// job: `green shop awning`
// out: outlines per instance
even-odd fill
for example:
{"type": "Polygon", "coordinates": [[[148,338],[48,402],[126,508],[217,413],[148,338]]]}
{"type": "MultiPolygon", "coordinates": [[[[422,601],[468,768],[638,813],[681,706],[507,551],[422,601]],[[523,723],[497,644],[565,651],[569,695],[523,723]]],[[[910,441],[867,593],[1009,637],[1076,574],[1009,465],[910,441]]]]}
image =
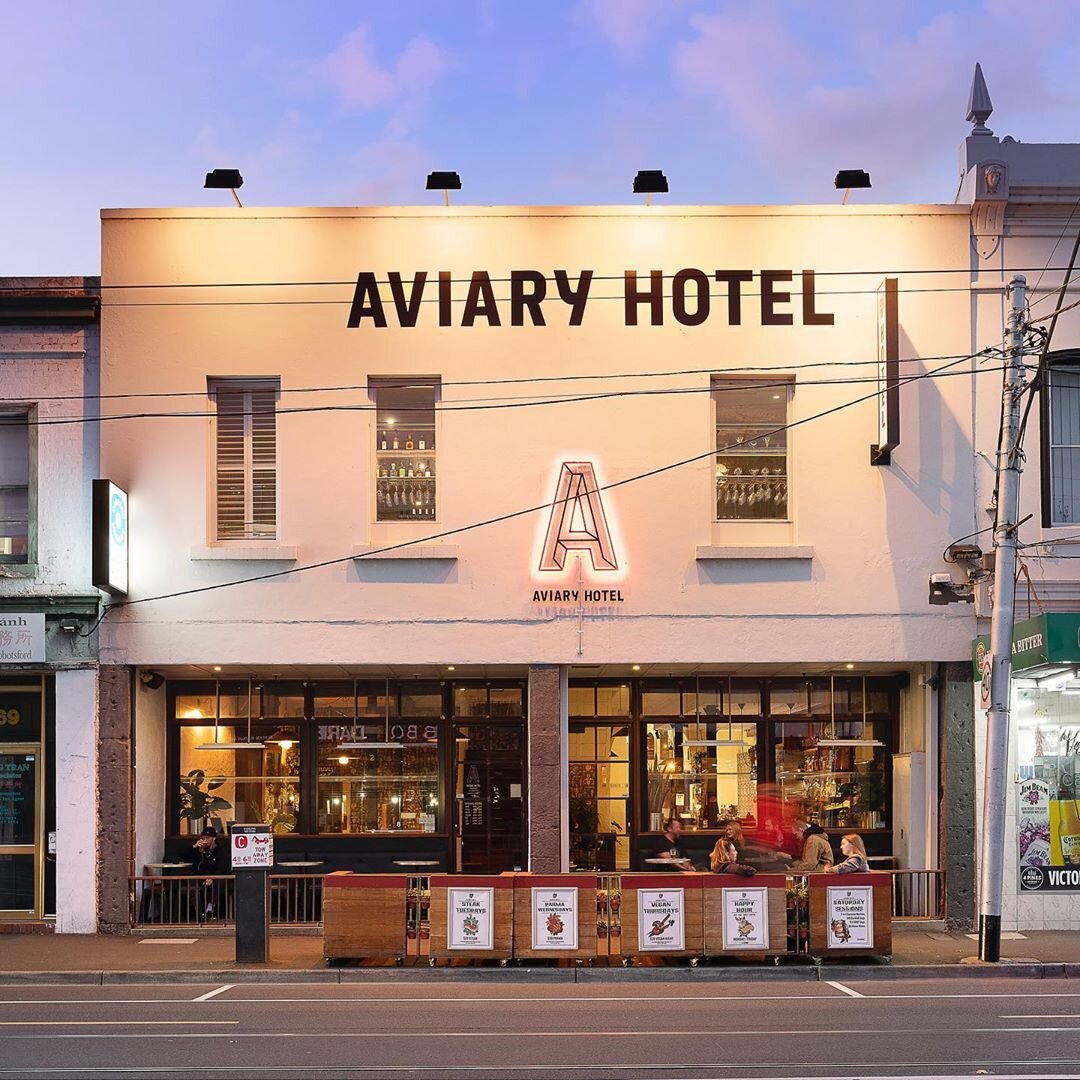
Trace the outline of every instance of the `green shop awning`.
{"type": "MultiPolygon", "coordinates": [[[[1014,624],[1012,638],[1012,670],[1014,674],[1043,666],[1074,664],[1080,666],[1080,613],[1049,613],[1014,624]]],[[[981,645],[984,651],[990,651],[990,635],[977,637],[973,643],[973,660],[974,678],[978,681],[981,677],[978,658],[981,645]]]]}

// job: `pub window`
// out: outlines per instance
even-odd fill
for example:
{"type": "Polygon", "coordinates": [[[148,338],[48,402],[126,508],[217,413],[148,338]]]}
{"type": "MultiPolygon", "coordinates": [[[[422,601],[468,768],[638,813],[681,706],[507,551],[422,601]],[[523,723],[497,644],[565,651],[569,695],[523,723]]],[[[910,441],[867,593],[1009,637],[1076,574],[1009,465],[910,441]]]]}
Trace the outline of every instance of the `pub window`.
{"type": "Polygon", "coordinates": [[[439,380],[428,377],[411,377],[392,380],[368,380],[376,406],[376,521],[430,521],[436,518],[436,438],[435,405],[439,395],[439,380]]]}
{"type": "Polygon", "coordinates": [[[1048,355],[1047,392],[1044,396],[1043,413],[1043,483],[1045,524],[1049,526],[1071,526],[1080,523],[1080,348],[1048,355]]]}
{"type": "Polygon", "coordinates": [[[28,410],[0,412],[0,563],[13,564],[25,564],[30,562],[31,513],[30,484],[30,431],[28,410]]]}
{"type": "Polygon", "coordinates": [[[758,383],[746,379],[713,377],[712,392],[715,411],[715,516],[717,521],[740,520],[787,520],[789,516],[789,471],[787,430],[782,430],[787,423],[789,401],[793,387],[789,381],[772,380],[758,383]]]}
{"type": "Polygon", "coordinates": [[[174,713],[179,724],[178,789],[179,834],[197,836],[209,827],[220,834],[230,822],[269,822],[276,833],[296,832],[300,813],[301,737],[299,724],[291,721],[295,713],[285,697],[275,698],[275,708],[281,700],[284,718],[263,717],[258,691],[250,692],[246,685],[226,685],[201,693],[178,694],[174,713]]]}
{"type": "Polygon", "coordinates": [[[252,380],[218,379],[210,380],[210,395],[215,405],[213,534],[215,540],[274,540],[277,536],[276,417],[276,404],[280,388],[279,379],[252,380]]]}
{"type": "Polygon", "coordinates": [[[568,730],[568,761],[570,860],[575,868],[585,870],[617,870],[630,868],[630,724],[571,723],[568,730]]]}

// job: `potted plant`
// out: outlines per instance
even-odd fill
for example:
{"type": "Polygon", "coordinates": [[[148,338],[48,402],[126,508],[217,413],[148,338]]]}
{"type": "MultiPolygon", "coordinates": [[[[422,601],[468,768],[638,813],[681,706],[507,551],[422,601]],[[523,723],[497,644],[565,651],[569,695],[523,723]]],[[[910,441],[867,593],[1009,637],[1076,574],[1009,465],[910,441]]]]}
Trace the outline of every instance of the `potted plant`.
{"type": "Polygon", "coordinates": [[[180,782],[181,791],[180,802],[180,818],[189,822],[189,834],[196,835],[201,834],[207,819],[232,808],[232,803],[211,793],[225,784],[225,778],[220,776],[212,778],[206,782],[205,791],[202,785],[206,779],[204,771],[196,769],[189,772],[180,782]]]}

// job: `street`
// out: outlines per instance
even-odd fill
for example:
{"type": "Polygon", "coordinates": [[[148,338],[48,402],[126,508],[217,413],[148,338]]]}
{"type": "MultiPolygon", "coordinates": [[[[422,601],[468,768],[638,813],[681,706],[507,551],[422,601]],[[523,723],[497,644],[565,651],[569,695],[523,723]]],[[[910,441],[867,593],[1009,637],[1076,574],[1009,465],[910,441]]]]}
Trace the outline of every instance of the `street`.
{"type": "Polygon", "coordinates": [[[842,979],[842,968],[831,981],[668,982],[645,980],[570,984],[394,981],[366,984],[248,984],[53,986],[0,985],[0,1078],[47,1077],[341,1077],[562,1078],[601,1080],[670,1078],[932,1076],[1080,1076],[1080,985],[1067,979],[955,978],[944,980],[842,979]]]}

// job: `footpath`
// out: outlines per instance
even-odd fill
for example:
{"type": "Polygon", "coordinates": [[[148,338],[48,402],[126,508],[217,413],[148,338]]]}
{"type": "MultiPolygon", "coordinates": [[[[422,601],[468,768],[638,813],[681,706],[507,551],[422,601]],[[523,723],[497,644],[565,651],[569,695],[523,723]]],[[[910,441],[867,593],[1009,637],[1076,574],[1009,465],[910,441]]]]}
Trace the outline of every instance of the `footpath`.
{"type": "Polygon", "coordinates": [[[61,983],[102,984],[228,981],[235,982],[341,982],[387,980],[489,979],[495,981],[621,981],[625,980],[704,981],[779,979],[824,981],[833,978],[922,978],[967,977],[1080,978],[1080,931],[1045,931],[1003,935],[1001,963],[990,965],[974,961],[978,942],[964,933],[907,929],[893,934],[894,955],[891,962],[829,960],[818,965],[807,959],[785,959],[781,963],[706,961],[693,968],[684,962],[635,963],[631,968],[604,965],[516,966],[460,963],[430,967],[426,961],[398,968],[392,962],[330,968],[323,959],[321,936],[281,933],[272,935],[268,965],[236,965],[233,935],[185,935],[181,930],[167,936],[18,934],[0,935],[0,984],[61,983]]]}

